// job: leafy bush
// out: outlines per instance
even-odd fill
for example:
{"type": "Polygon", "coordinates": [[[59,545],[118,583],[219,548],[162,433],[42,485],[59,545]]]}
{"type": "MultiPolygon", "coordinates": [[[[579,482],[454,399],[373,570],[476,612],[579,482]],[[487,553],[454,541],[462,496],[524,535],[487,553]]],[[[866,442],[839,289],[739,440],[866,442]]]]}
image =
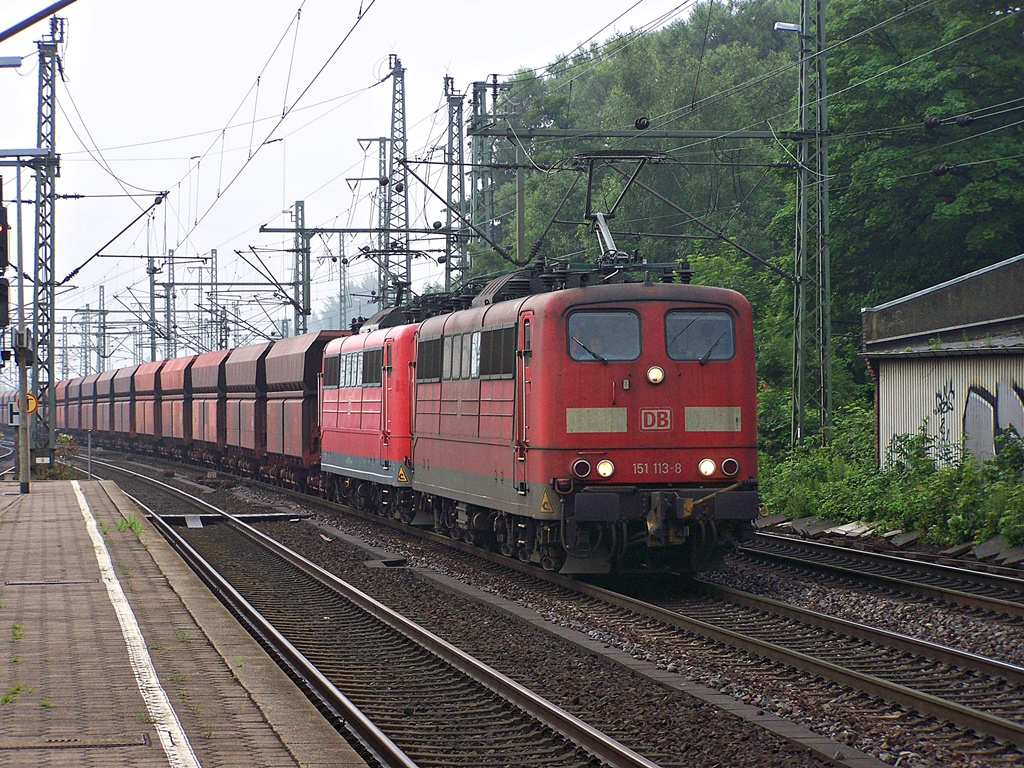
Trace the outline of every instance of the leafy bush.
{"type": "Polygon", "coordinates": [[[1011,545],[1024,544],[1024,440],[1010,431],[997,438],[997,456],[983,465],[963,450],[955,451],[951,462],[939,467],[934,463],[935,441],[926,432],[896,437],[887,449],[884,469],[877,466],[873,446],[873,415],[869,408],[855,404],[836,411],[834,437],[830,445],[796,448],[775,461],[768,456],[762,465],[762,497],[769,512],[782,512],[792,519],[813,515],[841,522],[860,520],[874,522],[884,529],[920,530],[929,542],[940,545],[983,540],[1001,533],[1011,545]]]}
{"type": "Polygon", "coordinates": [[[73,437],[61,432],[57,437],[57,442],[55,448],[55,462],[47,466],[33,467],[32,474],[32,480],[71,480],[77,477],[74,462],[77,457],[79,448],[73,437]]]}

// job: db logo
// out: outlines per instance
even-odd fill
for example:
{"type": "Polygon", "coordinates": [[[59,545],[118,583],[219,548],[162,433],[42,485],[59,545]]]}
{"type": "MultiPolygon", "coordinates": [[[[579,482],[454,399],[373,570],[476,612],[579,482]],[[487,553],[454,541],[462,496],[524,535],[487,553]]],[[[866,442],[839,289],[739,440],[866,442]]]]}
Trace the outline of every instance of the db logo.
{"type": "Polygon", "coordinates": [[[671,430],[672,426],[671,421],[671,409],[641,409],[640,413],[641,429],[646,431],[665,430],[671,430]]]}

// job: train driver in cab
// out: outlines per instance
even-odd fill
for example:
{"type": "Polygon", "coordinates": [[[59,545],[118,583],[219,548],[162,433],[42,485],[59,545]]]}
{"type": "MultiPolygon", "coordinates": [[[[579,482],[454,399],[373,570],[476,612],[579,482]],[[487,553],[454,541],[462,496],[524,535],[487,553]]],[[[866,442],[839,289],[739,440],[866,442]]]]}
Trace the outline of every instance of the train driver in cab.
{"type": "Polygon", "coordinates": [[[640,356],[639,319],[634,313],[617,311],[587,311],[575,313],[569,317],[568,326],[570,342],[570,355],[572,359],[580,361],[601,361],[599,362],[634,360],[640,356]]]}

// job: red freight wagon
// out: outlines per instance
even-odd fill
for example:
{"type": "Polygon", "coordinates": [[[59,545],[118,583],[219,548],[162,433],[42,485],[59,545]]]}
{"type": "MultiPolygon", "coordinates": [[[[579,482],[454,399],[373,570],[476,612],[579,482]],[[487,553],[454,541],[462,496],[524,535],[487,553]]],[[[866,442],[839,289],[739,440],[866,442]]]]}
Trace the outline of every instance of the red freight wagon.
{"type": "Polygon", "coordinates": [[[141,438],[144,445],[150,448],[162,437],[160,373],[164,365],[163,360],[142,364],[135,369],[133,377],[134,396],[133,400],[134,434],[141,438]]]}
{"type": "Polygon", "coordinates": [[[113,431],[113,380],[116,370],[100,372],[95,382],[95,414],[94,431],[101,433],[109,433],[113,431]]]}
{"type": "Polygon", "coordinates": [[[266,342],[234,349],[224,365],[225,387],[227,393],[226,404],[226,443],[228,450],[228,464],[255,476],[259,470],[259,463],[266,451],[266,379],[265,360],[273,342],[266,342]]]}
{"type": "Polygon", "coordinates": [[[113,431],[119,435],[134,437],[136,431],[133,404],[134,391],[133,386],[133,376],[137,367],[121,368],[114,372],[112,384],[113,392],[113,431]]]}
{"type": "Polygon", "coordinates": [[[349,334],[344,331],[322,331],[283,339],[275,343],[265,358],[266,388],[266,458],[260,470],[264,475],[295,486],[306,484],[318,489],[320,483],[319,473],[316,466],[320,459],[320,434],[318,426],[317,393],[324,349],[331,341],[349,334]]]}
{"type": "Polygon", "coordinates": [[[176,455],[184,455],[183,451],[192,442],[193,430],[192,378],[191,371],[196,355],[165,361],[159,372],[157,387],[160,393],[160,435],[170,440],[171,450],[176,455]]]}
{"type": "MultiPolygon", "coordinates": [[[[70,381],[66,380],[58,382],[54,389],[55,397],[55,406],[56,412],[54,421],[56,429],[61,430],[67,430],[67,392],[70,381]]],[[[6,406],[7,401],[0,401],[0,409],[2,409],[1,417],[5,425],[9,425],[9,410],[6,406]]],[[[5,396],[12,393],[4,393],[5,396]]]]}
{"type": "Polygon", "coordinates": [[[322,468],[329,495],[347,500],[365,509],[375,500],[386,505],[392,502],[395,515],[411,520],[413,512],[401,490],[411,488],[411,378],[416,325],[401,325],[334,340],[325,348],[321,413],[322,468]],[[375,482],[386,498],[376,499],[375,482]]]}
{"type": "Polygon", "coordinates": [[[96,410],[95,406],[96,394],[96,381],[101,374],[96,373],[85,376],[82,381],[80,393],[80,429],[88,431],[96,431],[96,410]]]}
{"type": "Polygon", "coordinates": [[[224,363],[231,353],[229,350],[218,350],[201,354],[195,357],[190,370],[192,390],[192,451],[195,459],[217,463],[226,445],[225,388],[224,363]]]}
{"type": "Polygon", "coordinates": [[[68,380],[66,394],[66,417],[65,427],[71,431],[82,429],[81,402],[81,390],[84,377],[68,380]]]}

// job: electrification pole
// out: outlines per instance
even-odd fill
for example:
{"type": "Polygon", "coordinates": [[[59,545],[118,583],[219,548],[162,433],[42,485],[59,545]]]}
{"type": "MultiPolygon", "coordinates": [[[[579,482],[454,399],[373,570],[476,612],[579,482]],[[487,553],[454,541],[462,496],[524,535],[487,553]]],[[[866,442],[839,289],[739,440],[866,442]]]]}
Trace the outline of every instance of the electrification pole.
{"type": "Polygon", "coordinates": [[[177,356],[176,334],[175,332],[176,320],[175,293],[175,276],[174,249],[168,251],[167,266],[167,274],[168,282],[162,284],[165,291],[165,348],[165,359],[171,359],[177,356]]]}
{"type": "MultiPolygon", "coordinates": [[[[389,277],[400,284],[400,290],[406,290],[411,284],[411,253],[409,245],[408,184],[408,173],[405,163],[407,156],[405,90],[404,69],[399,58],[392,53],[389,63],[392,67],[393,94],[392,99],[390,153],[387,188],[390,231],[384,249],[389,255],[384,257],[389,275],[384,275],[385,282],[390,286],[389,277]]],[[[387,307],[392,296],[390,291],[382,294],[382,307],[387,307]]]]}
{"type": "Polygon", "coordinates": [[[69,350],[68,341],[68,319],[66,316],[62,318],[61,337],[61,348],[63,352],[61,360],[61,379],[66,380],[70,378],[70,366],[68,350],[69,350]]]}
{"type": "Polygon", "coordinates": [[[305,230],[305,222],[304,201],[296,201],[294,213],[294,277],[293,292],[294,320],[295,335],[304,335],[307,331],[307,317],[311,310],[310,271],[311,262],[310,251],[310,237],[305,230]]]}
{"type": "MultiPolygon", "coordinates": [[[[453,77],[447,76],[443,79],[448,106],[447,186],[446,227],[449,233],[446,238],[445,257],[445,291],[451,291],[453,274],[461,278],[468,268],[464,247],[465,239],[458,235],[452,234],[453,218],[456,212],[461,216],[465,214],[463,111],[464,95],[455,90],[453,77]]],[[[462,227],[461,218],[458,226],[462,227]]]]}
{"type": "Polygon", "coordinates": [[[211,333],[209,350],[222,349],[227,348],[222,343],[224,314],[219,306],[218,285],[218,254],[217,249],[211,249],[210,262],[210,292],[209,296],[211,333]]]}
{"type": "Polygon", "coordinates": [[[345,250],[344,235],[339,233],[339,329],[345,330],[348,325],[347,309],[348,299],[347,270],[348,261],[345,254],[345,250]]]}
{"type": "Polygon", "coordinates": [[[832,421],[831,374],[831,324],[829,230],[828,133],[827,106],[824,0],[801,0],[800,22],[798,31],[800,43],[800,82],[798,106],[799,131],[803,136],[797,146],[796,269],[796,286],[794,295],[793,388],[791,423],[791,444],[803,442],[808,436],[808,420],[813,417],[817,420],[822,441],[829,441],[832,421]]]}
{"type": "Polygon", "coordinates": [[[148,258],[147,273],[149,280],[149,340],[150,354],[149,361],[157,361],[157,333],[156,310],[156,278],[157,270],[154,258],[150,255],[148,258]]]}
{"type": "Polygon", "coordinates": [[[473,96],[471,100],[473,111],[470,122],[471,150],[471,198],[472,202],[471,219],[472,223],[478,230],[486,232],[490,239],[494,240],[493,183],[492,156],[492,137],[483,131],[494,126],[495,119],[487,105],[487,83],[477,81],[473,83],[473,96]]]}
{"type": "MultiPolygon", "coordinates": [[[[378,193],[378,229],[377,248],[380,253],[387,252],[390,241],[390,196],[387,188],[390,184],[389,171],[389,139],[381,136],[378,140],[378,163],[379,173],[378,177],[380,186],[378,193]]],[[[387,306],[387,298],[389,291],[389,286],[387,262],[378,263],[378,281],[377,296],[379,309],[387,306]]]]}
{"type": "Polygon", "coordinates": [[[52,17],[49,35],[39,42],[39,89],[37,135],[37,148],[49,150],[36,164],[36,193],[33,338],[35,345],[35,361],[33,365],[33,389],[39,403],[35,425],[34,464],[50,465],[53,461],[56,432],[55,425],[56,402],[54,390],[55,314],[54,296],[55,292],[54,268],[55,258],[55,185],[59,164],[55,143],[56,86],[59,59],[56,47],[63,42],[64,19],[52,17]]]}
{"type": "Polygon", "coordinates": [[[107,331],[106,324],[105,297],[105,286],[100,285],[99,292],[98,331],[96,344],[97,362],[96,370],[99,372],[106,370],[105,366],[106,354],[106,335],[107,331]]]}

